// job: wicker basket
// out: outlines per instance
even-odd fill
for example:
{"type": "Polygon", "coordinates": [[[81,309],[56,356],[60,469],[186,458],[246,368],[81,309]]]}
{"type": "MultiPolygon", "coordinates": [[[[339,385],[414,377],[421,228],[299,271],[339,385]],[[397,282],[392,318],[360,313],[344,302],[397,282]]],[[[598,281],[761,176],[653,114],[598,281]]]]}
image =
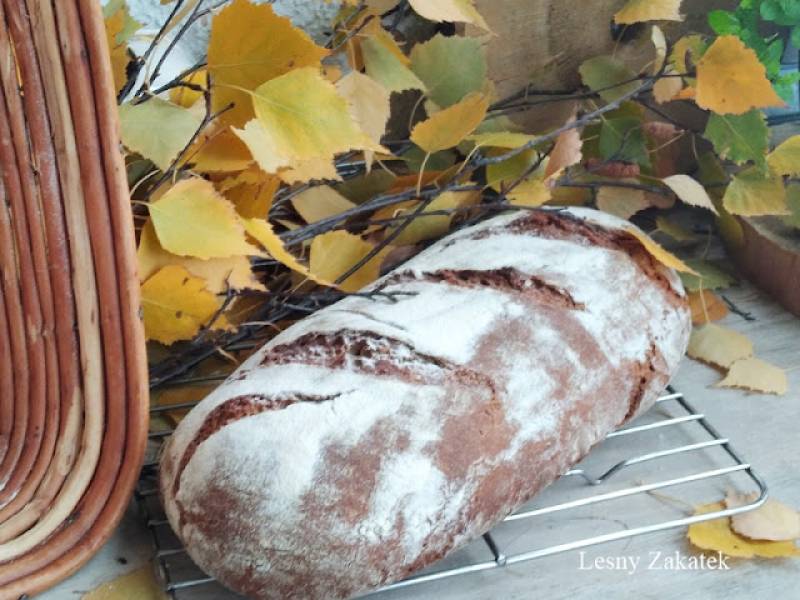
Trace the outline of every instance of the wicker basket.
{"type": "Polygon", "coordinates": [[[15,599],[41,591],[73,573],[106,541],[127,506],[142,460],[147,430],[147,380],[144,339],[140,319],[132,220],[122,157],[105,32],[98,0],[0,0],[0,190],[0,494],[0,599],[15,599]]]}

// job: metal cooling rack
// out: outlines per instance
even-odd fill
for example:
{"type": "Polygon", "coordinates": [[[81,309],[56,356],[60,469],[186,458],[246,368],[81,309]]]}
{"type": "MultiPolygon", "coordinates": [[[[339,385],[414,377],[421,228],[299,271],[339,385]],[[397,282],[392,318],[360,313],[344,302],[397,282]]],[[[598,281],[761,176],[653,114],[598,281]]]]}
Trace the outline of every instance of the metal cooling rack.
{"type": "MultiPolygon", "coordinates": [[[[387,591],[477,572],[501,568],[560,553],[754,510],[767,499],[767,486],[732,446],[681,393],[669,387],[654,408],[631,424],[612,433],[582,462],[478,541],[418,574],[369,594],[373,597],[387,591]],[[679,487],[682,499],[701,503],[718,496],[722,483],[743,492],[757,492],[756,500],[744,506],[691,516],[679,511],[660,490],[679,487]],[[636,516],[640,523],[603,533],[588,535],[579,515],[584,511],[603,505],[604,514],[632,516],[635,502],[640,506],[636,516]],[[538,547],[545,532],[562,532],[566,538],[538,547]],[[519,532],[535,533],[526,537],[519,532]],[[641,452],[631,456],[631,449],[641,452]]],[[[158,450],[170,429],[150,433],[152,462],[145,464],[136,494],[156,549],[156,557],[165,590],[175,600],[213,599],[218,600],[239,598],[195,566],[172,532],[159,502],[156,483],[158,450]]],[[[154,415],[192,407],[194,403],[152,408],[154,415]]],[[[197,379],[194,383],[208,383],[207,379],[197,379]]]]}

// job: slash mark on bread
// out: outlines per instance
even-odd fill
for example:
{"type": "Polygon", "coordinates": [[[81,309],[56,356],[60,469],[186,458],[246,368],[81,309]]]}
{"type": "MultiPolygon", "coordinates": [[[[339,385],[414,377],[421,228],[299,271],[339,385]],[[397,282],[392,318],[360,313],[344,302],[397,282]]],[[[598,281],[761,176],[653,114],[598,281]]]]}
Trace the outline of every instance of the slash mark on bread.
{"type": "Polygon", "coordinates": [[[568,291],[547,282],[541,278],[533,275],[527,275],[512,267],[505,267],[491,270],[445,269],[422,273],[418,275],[411,271],[403,271],[389,278],[383,283],[382,287],[414,281],[444,282],[451,285],[472,288],[482,287],[508,291],[521,294],[537,303],[577,310],[585,310],[584,304],[575,301],[568,291]]]}

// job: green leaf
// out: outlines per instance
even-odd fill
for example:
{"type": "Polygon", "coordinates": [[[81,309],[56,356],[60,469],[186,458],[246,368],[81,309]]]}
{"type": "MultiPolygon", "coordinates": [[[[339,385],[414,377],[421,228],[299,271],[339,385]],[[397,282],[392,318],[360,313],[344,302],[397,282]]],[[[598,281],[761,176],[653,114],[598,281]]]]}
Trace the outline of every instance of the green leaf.
{"type": "Polygon", "coordinates": [[[699,291],[700,289],[713,290],[727,288],[738,282],[737,278],[732,275],[714,263],[699,259],[686,260],[686,264],[692,268],[697,274],[685,273],[679,274],[685,288],[689,291],[699,291]]]}
{"type": "Polygon", "coordinates": [[[787,186],[787,192],[786,201],[788,209],[791,214],[783,219],[788,226],[800,229],[800,184],[793,183],[787,186]]]}
{"type": "Polygon", "coordinates": [[[635,73],[623,63],[609,55],[603,55],[586,60],[579,68],[583,83],[593,91],[598,92],[602,99],[608,102],[612,102],[636,89],[640,83],[636,81],[629,81],[635,77],[635,73]]]}
{"type": "Polygon", "coordinates": [[[796,48],[800,48],[800,25],[797,25],[791,29],[791,42],[796,48]]]}
{"type": "Polygon", "coordinates": [[[122,142],[129,149],[152,161],[162,171],[167,169],[173,161],[189,142],[202,123],[202,116],[183,107],[178,106],[158,97],[153,97],[139,104],[125,103],[119,109],[122,142]]]}
{"type": "Polygon", "coordinates": [[[708,22],[713,31],[718,35],[729,35],[727,34],[737,35],[741,29],[741,25],[736,15],[732,12],[724,10],[712,10],[708,16],[708,22]]]}
{"type": "Polygon", "coordinates": [[[445,36],[438,34],[430,40],[415,46],[411,53],[411,69],[427,87],[429,97],[439,108],[445,108],[458,102],[470,93],[480,91],[486,82],[487,65],[483,47],[477,37],[445,36]]]}
{"type": "Polygon", "coordinates": [[[399,92],[410,89],[425,89],[424,83],[390,50],[379,41],[369,37],[361,41],[361,48],[367,74],[391,92],[399,92]]]}
{"type": "Polygon", "coordinates": [[[724,208],[732,214],[748,216],[775,215],[783,215],[788,214],[786,203],[786,192],[782,177],[765,176],[759,169],[752,167],[734,176],[724,195],[723,202],[724,208]]]}
{"type": "Polygon", "coordinates": [[[642,130],[642,120],[634,117],[622,117],[604,120],[600,131],[599,150],[603,158],[617,160],[639,164],[646,167],[650,166],[650,162],[644,134],[642,130]]]}
{"type": "Polygon", "coordinates": [[[769,143],[769,130],[762,112],[755,109],[741,115],[722,115],[711,113],[704,135],[713,144],[716,151],[722,158],[731,160],[740,165],[750,160],[763,167],[769,143]]]}

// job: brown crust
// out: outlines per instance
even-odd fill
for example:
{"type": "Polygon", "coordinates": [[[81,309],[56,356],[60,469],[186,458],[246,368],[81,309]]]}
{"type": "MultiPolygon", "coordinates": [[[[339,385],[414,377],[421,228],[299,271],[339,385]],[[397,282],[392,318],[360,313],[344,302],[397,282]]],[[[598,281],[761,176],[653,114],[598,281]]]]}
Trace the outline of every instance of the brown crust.
{"type": "Polygon", "coordinates": [[[261,366],[288,364],[292,363],[319,366],[331,369],[338,369],[348,365],[358,372],[398,378],[410,382],[427,383],[440,382],[444,373],[456,370],[455,366],[435,357],[418,352],[411,346],[401,341],[366,331],[344,330],[331,334],[319,334],[313,333],[302,336],[289,343],[275,346],[262,358],[261,366]]]}
{"type": "Polygon", "coordinates": [[[641,271],[661,289],[672,306],[686,306],[686,299],[675,290],[665,274],[666,268],[653,257],[632,234],[621,230],[608,229],[595,223],[591,223],[577,216],[561,211],[543,210],[530,211],[501,230],[487,229],[478,232],[469,237],[479,239],[491,236],[498,232],[524,234],[533,234],[542,238],[574,241],[589,246],[596,246],[627,253],[641,271]]]}
{"type": "Polygon", "coordinates": [[[542,304],[583,311],[584,305],[575,301],[569,292],[538,277],[524,274],[511,266],[497,269],[487,270],[468,270],[446,269],[422,273],[418,275],[411,271],[401,271],[389,277],[382,283],[381,288],[414,281],[443,282],[453,286],[473,288],[489,288],[522,295],[528,300],[538,304],[542,304]]]}

